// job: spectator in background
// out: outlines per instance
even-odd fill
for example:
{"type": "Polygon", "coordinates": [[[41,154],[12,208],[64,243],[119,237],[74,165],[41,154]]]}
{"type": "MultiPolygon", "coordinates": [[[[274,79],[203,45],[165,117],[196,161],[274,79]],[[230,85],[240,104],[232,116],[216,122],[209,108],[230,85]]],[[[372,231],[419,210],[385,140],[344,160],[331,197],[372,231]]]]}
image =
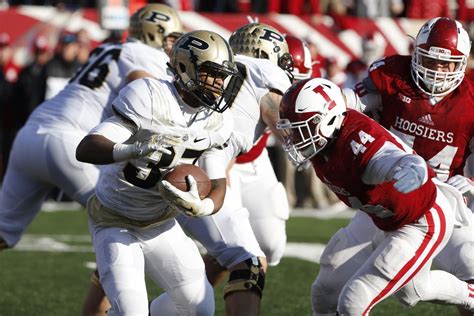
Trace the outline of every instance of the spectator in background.
{"type": "Polygon", "coordinates": [[[80,29],[76,34],[79,48],[78,49],[77,59],[79,63],[83,64],[87,62],[91,49],[91,43],[88,32],[86,29],[80,29]]]}
{"type": "Polygon", "coordinates": [[[343,85],[343,88],[348,88],[353,89],[356,83],[360,82],[366,75],[367,73],[367,69],[368,67],[366,63],[359,59],[354,59],[348,63],[345,69],[346,77],[346,79],[343,85]]]}
{"type": "Polygon", "coordinates": [[[77,60],[79,49],[79,45],[77,36],[69,33],[65,33],[60,38],[58,45],[57,51],[53,58],[46,64],[46,87],[45,98],[48,99],[57,94],[67,83],[81,65],[81,63],[77,60]]]}
{"type": "Polygon", "coordinates": [[[312,64],[312,76],[313,78],[322,77],[323,75],[323,65],[325,64],[325,60],[324,57],[319,54],[319,50],[316,44],[308,39],[306,39],[307,44],[308,43],[309,47],[309,51],[311,56],[312,64]]]}
{"type": "MultiPolygon", "coordinates": [[[[458,7],[457,14],[457,19],[462,23],[463,23],[471,38],[471,40],[474,35],[474,1],[472,0],[457,0],[458,7]]],[[[472,75],[472,70],[471,73],[472,75]]]]}
{"type": "Polygon", "coordinates": [[[33,61],[25,66],[20,73],[18,81],[15,87],[15,100],[16,104],[15,117],[17,117],[20,123],[18,127],[21,127],[26,121],[29,115],[39,104],[45,100],[46,84],[46,64],[52,59],[52,51],[51,46],[48,40],[45,36],[40,35],[35,40],[32,47],[33,61]]]}
{"type": "Polygon", "coordinates": [[[318,0],[294,0],[290,1],[274,0],[267,0],[268,8],[268,13],[289,13],[294,15],[309,14],[321,14],[320,1],[318,0]]]}
{"type": "Polygon", "coordinates": [[[407,2],[406,7],[406,15],[408,18],[419,19],[429,19],[438,16],[448,17],[452,17],[448,4],[448,0],[412,0],[407,2]]]}
{"type": "Polygon", "coordinates": [[[13,56],[13,49],[11,45],[11,39],[9,34],[3,31],[0,35],[0,69],[4,74],[6,80],[10,83],[14,83],[17,81],[20,67],[14,63],[13,56]]]}
{"type": "Polygon", "coordinates": [[[404,4],[402,0],[348,0],[349,13],[356,16],[369,18],[386,17],[397,16],[402,13],[404,8],[404,4]]]}
{"type": "Polygon", "coordinates": [[[109,36],[105,39],[104,39],[103,43],[123,43],[124,31],[120,30],[110,30],[109,36]]]}
{"type": "Polygon", "coordinates": [[[11,46],[11,40],[8,33],[2,32],[0,35],[0,148],[0,181],[2,180],[4,171],[7,165],[9,152],[15,135],[15,118],[13,114],[14,104],[13,93],[14,95],[14,86],[17,80],[20,69],[13,61],[13,49],[11,46]]]}
{"type": "Polygon", "coordinates": [[[220,1],[215,1],[213,8],[214,13],[215,12],[219,12],[232,13],[238,12],[238,5],[236,0],[218,0],[220,1]]]}
{"type": "Polygon", "coordinates": [[[375,61],[383,56],[384,56],[386,46],[386,42],[383,36],[378,32],[369,32],[362,38],[361,47],[362,50],[361,59],[366,65],[370,65],[375,61]]]}
{"type": "Polygon", "coordinates": [[[326,0],[324,5],[322,7],[322,12],[332,17],[342,16],[346,15],[348,11],[348,7],[346,3],[348,1],[344,0],[326,0]]]}
{"type": "Polygon", "coordinates": [[[344,83],[346,80],[346,74],[338,63],[336,58],[332,57],[326,59],[326,63],[325,68],[326,72],[324,77],[327,79],[331,81],[340,87],[342,87],[344,83]]]}

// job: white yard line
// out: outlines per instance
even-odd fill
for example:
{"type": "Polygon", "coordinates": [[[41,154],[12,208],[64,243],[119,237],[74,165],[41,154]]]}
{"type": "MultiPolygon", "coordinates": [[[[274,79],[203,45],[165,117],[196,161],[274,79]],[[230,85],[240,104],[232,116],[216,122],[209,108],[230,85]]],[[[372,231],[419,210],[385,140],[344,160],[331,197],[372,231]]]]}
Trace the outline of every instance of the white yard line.
{"type": "MultiPolygon", "coordinates": [[[[92,253],[94,248],[89,244],[84,244],[90,242],[90,236],[86,235],[47,235],[25,234],[13,251],[20,251],[25,252],[29,251],[46,252],[59,252],[92,253]],[[79,245],[68,244],[68,242],[76,242],[83,243],[79,245]]],[[[320,256],[326,245],[314,243],[296,243],[290,242],[287,243],[284,256],[296,258],[315,263],[319,263],[320,256]]],[[[91,269],[95,269],[95,265],[88,262],[84,264],[91,269]]],[[[203,247],[198,245],[202,252],[203,252],[203,247]]]]}

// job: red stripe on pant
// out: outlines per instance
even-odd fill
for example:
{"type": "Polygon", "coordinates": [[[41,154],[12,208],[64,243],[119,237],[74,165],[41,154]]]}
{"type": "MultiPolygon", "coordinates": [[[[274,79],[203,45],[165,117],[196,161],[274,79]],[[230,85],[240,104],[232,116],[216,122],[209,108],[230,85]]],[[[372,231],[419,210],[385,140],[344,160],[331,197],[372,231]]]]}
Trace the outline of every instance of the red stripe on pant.
{"type": "Polygon", "coordinates": [[[433,239],[435,232],[435,223],[431,211],[433,208],[435,209],[440,221],[439,234],[438,238],[433,245],[429,252],[416,269],[407,279],[403,284],[393,291],[394,292],[402,287],[411,280],[433,255],[434,252],[438,247],[442,241],[446,232],[446,220],[440,206],[435,203],[431,210],[425,216],[428,224],[428,230],[420,246],[413,256],[392,280],[388,282],[387,286],[381,291],[379,295],[375,297],[363,313],[363,315],[368,315],[372,307],[388,295],[399,281],[409,270],[415,266],[423,253],[428,246],[429,242],[433,239]]]}
{"type": "Polygon", "coordinates": [[[469,293],[469,297],[474,298],[474,286],[473,284],[469,284],[467,285],[468,287],[469,293]]]}

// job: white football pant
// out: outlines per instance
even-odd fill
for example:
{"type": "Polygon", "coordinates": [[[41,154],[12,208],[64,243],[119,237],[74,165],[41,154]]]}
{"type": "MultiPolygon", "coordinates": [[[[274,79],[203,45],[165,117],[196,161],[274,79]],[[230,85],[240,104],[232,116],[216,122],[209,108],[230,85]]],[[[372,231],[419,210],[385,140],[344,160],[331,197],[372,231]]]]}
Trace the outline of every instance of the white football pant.
{"type": "Polygon", "coordinates": [[[4,239],[9,247],[13,247],[19,240],[23,232],[40,210],[44,200],[52,189],[56,186],[65,192],[69,197],[85,206],[88,199],[93,193],[99,176],[99,170],[97,166],[78,162],[75,157],[76,147],[87,133],[70,127],[58,128],[55,134],[45,134],[38,132],[35,126],[27,125],[20,130],[15,139],[10,155],[9,164],[5,175],[0,193],[0,238],[4,239]]]}
{"type": "Polygon", "coordinates": [[[413,306],[418,302],[436,300],[449,304],[457,304],[461,305],[474,304],[474,299],[470,298],[468,285],[454,276],[443,271],[430,271],[433,259],[448,242],[454,227],[454,212],[449,201],[438,186],[436,204],[440,207],[433,207],[418,223],[407,225],[393,232],[384,232],[376,228],[369,216],[359,210],[348,226],[340,229],[331,239],[322,254],[319,274],[312,286],[312,306],[314,315],[335,315],[337,310],[341,315],[363,315],[371,310],[378,302],[399,291],[396,296],[404,305],[413,306]]]}
{"type": "Polygon", "coordinates": [[[174,219],[168,219],[157,227],[144,229],[132,229],[116,227],[102,227],[94,225],[93,221],[89,219],[89,226],[91,231],[101,283],[112,306],[112,315],[148,315],[148,299],[144,273],[166,291],[174,304],[174,309],[167,309],[168,312],[160,315],[214,315],[215,306],[213,289],[206,277],[204,264],[198,249],[195,244],[184,232],[174,219]]]}

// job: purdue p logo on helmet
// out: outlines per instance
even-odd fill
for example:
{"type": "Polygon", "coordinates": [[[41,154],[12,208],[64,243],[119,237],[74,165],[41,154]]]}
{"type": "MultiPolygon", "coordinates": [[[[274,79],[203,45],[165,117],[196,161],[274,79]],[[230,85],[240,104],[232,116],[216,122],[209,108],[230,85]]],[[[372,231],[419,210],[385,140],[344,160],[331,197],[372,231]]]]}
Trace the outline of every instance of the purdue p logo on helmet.
{"type": "Polygon", "coordinates": [[[171,52],[169,65],[177,83],[181,89],[195,98],[198,103],[194,106],[203,106],[218,112],[222,112],[230,106],[236,92],[227,88],[231,80],[226,79],[237,75],[236,66],[234,60],[233,53],[227,41],[220,35],[211,31],[199,30],[184,34],[175,44],[171,52]]]}
{"type": "Polygon", "coordinates": [[[172,8],[163,4],[148,4],[135,12],[130,18],[129,37],[137,39],[150,46],[160,49],[164,49],[165,43],[165,39],[168,37],[178,37],[182,35],[183,29],[181,21],[176,11],[172,8]]]}
{"type": "Polygon", "coordinates": [[[289,53],[288,45],[283,35],[276,29],[268,25],[261,23],[249,23],[234,31],[229,39],[230,44],[234,53],[262,59],[268,59],[287,72],[287,73],[291,78],[291,72],[293,68],[293,64],[291,56],[289,53]]]}

